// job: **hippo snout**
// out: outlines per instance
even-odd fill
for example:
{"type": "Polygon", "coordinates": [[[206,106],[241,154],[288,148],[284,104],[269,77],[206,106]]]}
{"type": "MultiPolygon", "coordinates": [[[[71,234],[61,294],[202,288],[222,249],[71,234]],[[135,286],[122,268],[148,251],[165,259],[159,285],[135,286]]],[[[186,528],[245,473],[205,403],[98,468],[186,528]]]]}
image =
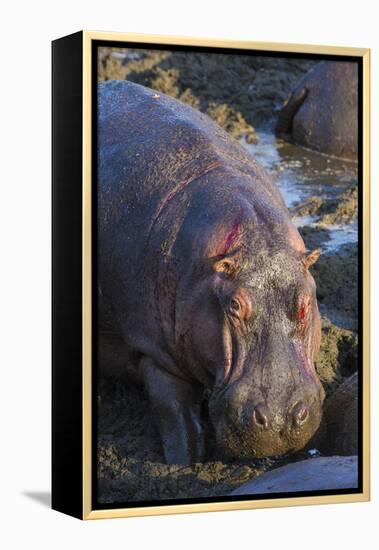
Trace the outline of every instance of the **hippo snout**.
{"type": "MultiPolygon", "coordinates": [[[[298,401],[289,409],[288,416],[289,421],[288,426],[289,428],[294,427],[295,429],[299,428],[309,420],[309,408],[303,401],[298,401]]],[[[265,404],[261,403],[254,408],[252,418],[253,426],[259,429],[268,429],[272,425],[275,420],[275,415],[271,413],[269,409],[265,404]]]]}
{"type": "MultiPolygon", "coordinates": [[[[254,408],[252,420],[253,426],[259,429],[266,430],[275,422],[275,415],[271,413],[267,406],[263,403],[261,403],[254,408]]],[[[300,428],[309,418],[309,407],[302,401],[298,401],[294,405],[288,412],[289,426],[293,426],[295,428],[300,428]]]]}
{"type": "Polygon", "coordinates": [[[260,404],[254,408],[252,418],[253,424],[260,429],[267,429],[269,424],[269,413],[268,409],[264,404],[260,404]]]}
{"type": "Polygon", "coordinates": [[[296,403],[292,409],[290,414],[291,414],[292,421],[295,428],[298,428],[304,424],[308,420],[309,416],[309,408],[301,401],[296,403]]]}
{"type": "Polygon", "coordinates": [[[311,394],[294,400],[288,400],[288,404],[275,405],[271,400],[254,402],[254,400],[236,405],[234,399],[225,406],[226,414],[222,415],[219,407],[212,407],[213,417],[218,416],[214,423],[218,442],[226,455],[231,457],[240,456],[256,458],[280,455],[290,452],[298,451],[304,447],[318,429],[322,414],[322,395],[316,391],[311,394]]]}

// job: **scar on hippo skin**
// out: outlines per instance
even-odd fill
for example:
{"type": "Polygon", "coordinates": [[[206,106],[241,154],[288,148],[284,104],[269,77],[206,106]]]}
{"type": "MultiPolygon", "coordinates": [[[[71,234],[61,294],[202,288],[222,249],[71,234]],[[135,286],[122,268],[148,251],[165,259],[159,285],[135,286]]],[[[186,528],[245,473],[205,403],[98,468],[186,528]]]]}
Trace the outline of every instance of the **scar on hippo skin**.
{"type": "Polygon", "coordinates": [[[244,215],[244,209],[241,208],[226,236],[221,238],[221,244],[216,244],[216,260],[213,266],[214,272],[224,273],[232,276],[236,275],[237,271],[241,268],[239,255],[240,251],[240,247],[234,248],[240,244],[243,232],[242,227],[242,223],[244,215]]]}
{"type": "Polygon", "coordinates": [[[179,183],[164,199],[159,205],[151,225],[151,229],[153,228],[159,217],[164,209],[176,196],[180,192],[185,189],[188,185],[215,169],[221,166],[221,162],[216,161],[206,166],[200,171],[195,173],[185,180],[179,183]]]}
{"type": "Polygon", "coordinates": [[[243,219],[244,211],[245,210],[241,209],[240,212],[234,222],[230,232],[229,233],[226,239],[224,249],[222,253],[224,256],[228,253],[235,242],[240,235],[240,231],[241,225],[243,219]]]}
{"type": "Polygon", "coordinates": [[[308,296],[304,296],[299,306],[297,314],[297,318],[299,327],[299,331],[304,337],[306,332],[308,324],[311,307],[311,298],[308,296]]]}

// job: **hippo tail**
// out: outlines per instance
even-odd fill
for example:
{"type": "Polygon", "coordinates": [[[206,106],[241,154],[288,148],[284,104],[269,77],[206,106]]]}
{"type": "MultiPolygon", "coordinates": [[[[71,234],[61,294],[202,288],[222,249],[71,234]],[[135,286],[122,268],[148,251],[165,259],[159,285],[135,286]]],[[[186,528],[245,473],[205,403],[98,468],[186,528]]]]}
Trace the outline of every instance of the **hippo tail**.
{"type": "Polygon", "coordinates": [[[308,94],[308,90],[305,86],[300,88],[299,88],[293,92],[291,92],[284,104],[283,107],[279,113],[277,122],[275,130],[276,136],[281,137],[288,138],[292,133],[292,129],[293,119],[303,103],[308,94]]]}

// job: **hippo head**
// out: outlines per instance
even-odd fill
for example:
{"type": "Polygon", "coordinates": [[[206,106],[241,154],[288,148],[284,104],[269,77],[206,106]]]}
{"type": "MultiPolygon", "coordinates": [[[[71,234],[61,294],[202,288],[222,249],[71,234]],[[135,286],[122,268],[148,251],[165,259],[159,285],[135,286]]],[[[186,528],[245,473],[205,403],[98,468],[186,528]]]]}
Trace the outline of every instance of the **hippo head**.
{"type": "MultiPolygon", "coordinates": [[[[207,273],[200,286],[192,319],[192,342],[195,346],[197,359],[206,369],[212,381],[210,385],[209,412],[216,436],[217,447],[226,455],[233,457],[268,457],[302,449],[318,428],[321,418],[324,392],[314,367],[314,360],[320,345],[320,319],[316,297],[316,285],[308,269],[318,259],[319,251],[307,252],[300,235],[288,219],[287,223],[240,229],[236,223],[226,233],[221,230],[223,247],[216,246],[211,242],[207,273]]],[[[219,231],[216,244],[220,242],[219,231]]]]}

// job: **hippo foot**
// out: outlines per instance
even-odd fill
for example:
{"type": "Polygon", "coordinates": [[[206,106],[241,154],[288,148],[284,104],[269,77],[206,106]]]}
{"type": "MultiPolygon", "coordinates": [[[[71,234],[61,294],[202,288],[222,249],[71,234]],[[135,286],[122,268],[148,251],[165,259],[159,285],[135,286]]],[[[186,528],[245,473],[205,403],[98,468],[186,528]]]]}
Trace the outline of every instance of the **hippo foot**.
{"type": "Polygon", "coordinates": [[[146,388],[152,408],[156,417],[166,463],[187,465],[204,460],[205,450],[203,429],[201,423],[201,395],[198,395],[191,384],[163,370],[155,364],[153,360],[145,356],[141,361],[141,368],[146,388]]]}

